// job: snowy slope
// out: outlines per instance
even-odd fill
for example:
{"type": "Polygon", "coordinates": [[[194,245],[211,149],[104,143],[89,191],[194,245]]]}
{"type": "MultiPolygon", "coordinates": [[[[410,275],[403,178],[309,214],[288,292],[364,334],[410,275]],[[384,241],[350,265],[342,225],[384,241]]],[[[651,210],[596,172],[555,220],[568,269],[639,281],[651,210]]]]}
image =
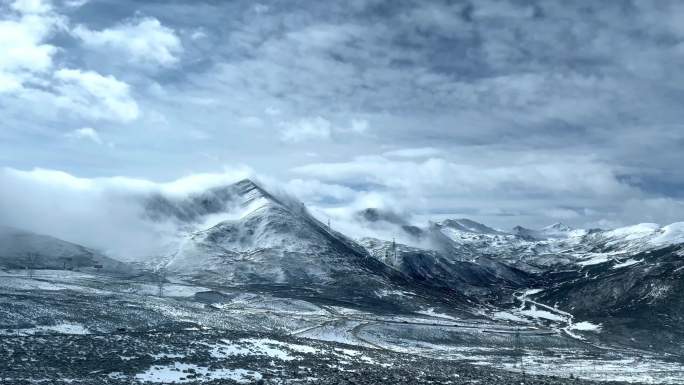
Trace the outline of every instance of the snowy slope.
{"type": "Polygon", "coordinates": [[[523,272],[483,256],[476,258],[472,261],[463,261],[434,250],[423,249],[389,241],[385,241],[373,238],[364,238],[359,241],[368,251],[371,255],[386,264],[396,269],[412,279],[436,287],[448,288],[469,295],[488,295],[499,293],[506,288],[519,288],[529,283],[529,276],[523,272]]]}
{"type": "Polygon", "coordinates": [[[514,227],[512,233],[517,236],[531,240],[535,240],[539,241],[555,239],[566,239],[576,237],[580,237],[586,234],[588,230],[580,229],[576,229],[559,222],[539,229],[530,229],[519,226],[514,227]]]}
{"type": "Polygon", "coordinates": [[[576,229],[561,223],[557,223],[538,229],[529,229],[517,225],[511,232],[499,230],[466,218],[450,219],[431,223],[426,227],[413,226],[401,216],[376,209],[366,209],[357,214],[363,225],[373,230],[372,224],[381,223],[394,225],[393,229],[403,242],[414,247],[434,251],[451,261],[466,261],[473,262],[482,258],[487,258],[530,273],[541,274],[550,270],[579,269],[584,266],[618,260],[622,261],[628,255],[684,242],[684,223],[675,223],[664,227],[654,224],[643,224],[611,230],[591,229],[593,230],[576,229]]]}
{"type": "Polygon", "coordinates": [[[210,228],[190,234],[171,256],[167,265],[168,270],[179,275],[209,283],[232,285],[273,284],[312,288],[324,286],[328,289],[355,287],[370,291],[385,286],[392,286],[400,276],[393,270],[368,255],[364,249],[342,235],[331,230],[308,214],[301,203],[293,201],[285,201],[269,193],[252,181],[244,180],[232,186],[234,201],[229,204],[243,208],[240,216],[223,221],[210,228]]]}
{"type": "Polygon", "coordinates": [[[584,240],[588,245],[592,245],[597,249],[627,253],[630,252],[639,252],[653,249],[669,245],[684,243],[684,222],[678,222],[666,226],[662,226],[652,223],[643,223],[632,226],[624,227],[606,231],[589,234],[584,240]]]}
{"type": "Polygon", "coordinates": [[[463,219],[443,221],[432,227],[458,245],[469,248],[473,256],[488,255],[529,272],[542,272],[547,269],[565,266],[582,266],[610,261],[624,256],[677,244],[684,243],[684,222],[676,223],[662,227],[656,224],[647,223],[610,230],[593,230],[575,229],[560,223],[535,230],[516,226],[511,233],[494,230],[484,225],[471,223],[467,226],[462,226],[463,219]]]}
{"type": "Polygon", "coordinates": [[[0,226],[0,267],[14,269],[24,269],[31,266],[35,269],[60,269],[64,268],[75,269],[96,269],[103,272],[124,273],[132,273],[132,269],[123,263],[105,256],[91,249],[52,237],[9,227],[0,226]]]}
{"type": "MultiPolygon", "coordinates": [[[[579,272],[565,272],[561,279],[557,279],[535,298],[539,301],[559,306],[582,318],[604,326],[604,334],[613,341],[641,348],[659,346],[681,352],[681,342],[684,338],[684,330],[681,326],[684,320],[684,246],[680,244],[643,252],[616,257],[600,263],[583,266],[579,272]]],[[[644,236],[642,226],[638,232],[623,229],[619,231],[621,240],[625,236],[643,240],[644,236]]],[[[653,226],[653,231],[662,236],[662,228],[653,226]]],[[[648,236],[649,241],[655,236],[648,236]]]]}

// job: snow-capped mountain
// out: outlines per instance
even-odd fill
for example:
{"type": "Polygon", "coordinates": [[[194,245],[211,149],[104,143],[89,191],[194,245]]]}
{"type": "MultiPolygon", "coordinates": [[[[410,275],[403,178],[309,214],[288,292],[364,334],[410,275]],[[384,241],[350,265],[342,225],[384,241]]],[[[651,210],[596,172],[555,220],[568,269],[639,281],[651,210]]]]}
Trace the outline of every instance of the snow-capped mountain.
{"type": "Polygon", "coordinates": [[[463,218],[458,219],[449,219],[436,223],[436,226],[446,232],[452,232],[455,234],[462,234],[466,233],[473,234],[502,235],[506,235],[505,233],[469,219],[463,218]]]}
{"type": "MultiPolygon", "coordinates": [[[[151,221],[176,224],[178,229],[186,232],[161,259],[146,259],[147,267],[162,268],[170,280],[217,290],[270,292],[315,301],[324,305],[343,303],[403,312],[417,312],[440,307],[473,317],[499,322],[501,314],[520,323],[519,316],[538,318],[540,311],[520,305],[520,293],[528,293],[525,301],[550,311],[602,325],[601,338],[625,339],[630,332],[659,333],[657,339],[674,351],[679,348],[672,342],[684,337],[673,325],[681,325],[681,301],[684,248],[684,222],[664,226],[645,224],[609,230],[585,230],[557,224],[538,229],[515,228],[509,232],[487,226],[468,219],[449,219],[420,226],[412,224],[408,217],[376,209],[362,210],[355,217],[362,235],[366,229],[372,235],[353,240],[318,220],[297,200],[271,193],[250,179],[236,183],[187,197],[152,195],[144,203],[144,215],[151,221]],[[660,314],[663,322],[644,323],[653,314],[660,314]]],[[[23,269],[29,263],[35,268],[63,269],[68,268],[114,271],[131,268],[88,248],[45,236],[4,228],[0,232],[0,268],[23,269]]],[[[535,318],[534,323],[543,327],[545,322],[535,318]]],[[[158,283],[160,275],[150,278],[158,283]]],[[[643,341],[633,345],[643,347],[643,341]]]]}
{"type": "Polygon", "coordinates": [[[651,250],[670,245],[684,243],[684,222],[679,222],[664,226],[652,223],[645,223],[604,231],[596,231],[588,233],[583,239],[584,242],[590,245],[597,251],[613,252],[617,254],[621,254],[639,252],[651,250]]]}
{"type": "Polygon", "coordinates": [[[657,249],[670,245],[684,243],[684,223],[675,223],[665,226],[647,223],[610,230],[590,229],[575,229],[561,223],[557,223],[540,229],[528,229],[517,225],[510,233],[497,230],[475,222],[458,219],[436,223],[431,226],[458,245],[468,249],[474,256],[487,255],[530,272],[542,272],[547,269],[571,265],[587,265],[615,259],[621,256],[657,249]]]}
{"type": "Polygon", "coordinates": [[[583,229],[576,229],[559,222],[539,229],[530,229],[520,226],[513,227],[512,234],[520,237],[532,240],[566,239],[572,237],[585,235],[587,231],[583,229]]]}
{"type": "Polygon", "coordinates": [[[355,287],[358,292],[372,292],[381,287],[391,287],[403,279],[401,275],[381,262],[369,256],[365,249],[343,235],[333,231],[310,215],[301,203],[294,201],[286,201],[271,194],[252,181],[244,180],[230,187],[232,200],[228,203],[240,213],[207,229],[195,232],[182,241],[177,250],[170,256],[166,267],[168,271],[189,279],[218,284],[237,285],[283,285],[308,289],[335,290],[341,293],[345,287],[355,287]]]}

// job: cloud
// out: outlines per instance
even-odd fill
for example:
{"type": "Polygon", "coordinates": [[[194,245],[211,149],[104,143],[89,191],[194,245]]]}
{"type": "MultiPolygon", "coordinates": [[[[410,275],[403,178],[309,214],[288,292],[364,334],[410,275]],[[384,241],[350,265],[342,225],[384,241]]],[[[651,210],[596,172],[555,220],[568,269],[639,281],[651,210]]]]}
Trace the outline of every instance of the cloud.
{"type": "Polygon", "coordinates": [[[124,55],[129,61],[139,64],[149,64],[167,67],[175,65],[179,60],[179,56],[183,51],[181,41],[173,29],[165,26],[156,18],[147,17],[123,22],[113,27],[99,31],[89,29],[82,25],[77,26],[72,32],[77,38],[81,39],[86,46],[104,52],[109,52],[113,51],[119,55],[124,55]]]}
{"type": "Polygon", "coordinates": [[[684,141],[682,99],[682,5],[676,1],[640,1],[625,7],[622,3],[550,2],[505,0],[406,2],[355,1],[351,7],[329,2],[307,2],[302,6],[196,0],[191,7],[181,2],[137,2],[133,9],[124,2],[91,2],[79,10],[68,6],[79,1],[3,3],[0,18],[0,49],[24,54],[0,55],[0,110],[4,123],[0,135],[0,164],[21,168],[63,168],[80,175],[92,175],[105,167],[113,173],[144,176],[150,179],[171,178],[237,162],[252,164],[265,174],[281,176],[283,185],[292,182],[305,199],[326,210],[389,202],[422,218],[453,215],[474,216],[499,228],[520,224],[536,226],[569,214],[571,224],[628,222],[654,213],[652,221],[665,222],[678,214],[684,183],[682,148],[684,141]],[[59,145],[66,134],[79,127],[96,127],[101,136],[118,144],[94,161],[91,146],[72,146],[67,160],[59,145]],[[126,87],[102,87],[96,91],[77,78],[92,73],[126,87]],[[57,78],[61,70],[79,72],[68,79],[57,78]],[[643,201],[671,199],[660,206],[643,201]],[[625,206],[630,199],[643,213],[625,206]],[[153,143],[141,152],[140,143],[153,143]]]}
{"type": "Polygon", "coordinates": [[[401,149],[390,151],[383,153],[383,156],[388,157],[413,158],[433,157],[443,154],[443,151],[439,149],[431,147],[423,147],[421,148],[409,148],[401,149]]]}
{"type": "Polygon", "coordinates": [[[83,6],[89,3],[91,1],[89,0],[66,0],[65,2],[64,0],[64,5],[71,8],[78,8],[83,6]]]}
{"type": "Polygon", "coordinates": [[[86,127],[74,130],[64,135],[69,138],[79,139],[83,139],[91,141],[97,144],[104,144],[101,138],[96,130],[90,127],[86,127]]]}
{"type": "Polygon", "coordinates": [[[562,220],[579,218],[582,215],[576,211],[572,209],[562,208],[554,207],[556,208],[551,208],[544,210],[544,214],[548,217],[553,218],[557,218],[562,220]]]}
{"type": "Polygon", "coordinates": [[[297,121],[281,123],[282,128],[280,132],[280,136],[283,141],[293,143],[316,140],[326,140],[330,139],[332,132],[332,126],[330,121],[319,116],[320,117],[306,118],[297,121]]]}
{"type": "Polygon", "coordinates": [[[334,126],[332,122],[322,117],[318,116],[316,117],[305,118],[293,121],[281,122],[280,137],[282,141],[293,143],[298,143],[310,141],[326,141],[331,139],[334,135],[342,136],[350,134],[357,135],[364,135],[368,132],[370,124],[367,120],[355,118],[351,120],[348,126],[334,126]]]}
{"type": "Polygon", "coordinates": [[[178,224],[169,219],[165,221],[150,221],[145,214],[145,200],[158,193],[171,199],[180,199],[212,187],[227,185],[252,174],[248,168],[240,166],[219,173],[195,174],[167,182],[158,182],[142,179],[122,177],[82,178],[58,170],[38,169],[26,171],[9,168],[0,169],[0,223],[58,237],[70,241],[104,250],[116,257],[132,258],[165,252],[178,239],[179,231],[178,224]]]}
{"type": "Polygon", "coordinates": [[[364,119],[352,119],[351,124],[351,125],[348,130],[349,131],[353,133],[360,134],[365,134],[368,130],[370,125],[368,121],[364,119]]]}
{"type": "Polygon", "coordinates": [[[509,194],[519,194],[534,191],[541,193],[565,193],[602,195],[620,193],[629,189],[620,182],[615,172],[609,166],[584,158],[576,158],[571,160],[553,159],[536,159],[520,160],[515,163],[507,165],[486,166],[463,163],[457,163],[441,158],[431,158],[424,160],[393,160],[380,156],[364,156],[347,162],[335,163],[316,163],[293,168],[296,173],[339,184],[369,184],[411,190],[447,189],[452,193],[465,193],[481,191],[505,191],[509,194]]]}
{"type": "MultiPolygon", "coordinates": [[[[308,188],[303,196],[327,215],[343,217],[366,207],[378,207],[397,212],[412,213],[426,221],[458,216],[471,217],[502,228],[511,227],[519,223],[535,227],[562,219],[579,226],[610,216],[617,218],[634,218],[630,205],[635,201],[650,199],[645,192],[630,185],[620,178],[620,172],[599,160],[584,156],[566,157],[556,155],[540,156],[521,156],[512,154],[505,162],[490,163],[486,158],[470,158],[468,154],[452,159],[442,156],[422,157],[433,151],[425,149],[406,149],[406,151],[382,156],[362,156],[346,162],[314,163],[293,168],[293,172],[303,181],[314,180],[327,186],[347,187],[353,190],[342,196],[336,196],[324,189],[308,188]]],[[[684,209],[679,208],[668,219],[684,214],[684,209]]]]}
{"type": "Polygon", "coordinates": [[[11,4],[11,8],[19,12],[24,13],[38,14],[51,12],[52,8],[49,1],[37,0],[16,0],[11,4]]]}
{"type": "Polygon", "coordinates": [[[319,203],[344,202],[348,202],[356,198],[358,192],[351,188],[341,185],[324,183],[314,179],[305,180],[297,178],[288,181],[285,186],[286,191],[304,201],[316,204],[319,203]]]}
{"type": "MultiPolygon", "coordinates": [[[[0,21],[0,49],[4,54],[0,56],[0,97],[3,93],[11,94],[3,103],[11,116],[25,116],[29,114],[33,117],[29,125],[44,123],[39,119],[50,120],[65,110],[69,111],[74,119],[104,120],[126,122],[136,119],[140,114],[138,106],[130,92],[130,86],[111,75],[104,76],[95,71],[72,68],[63,68],[56,59],[61,49],[53,43],[59,32],[67,31],[69,27],[69,20],[57,12],[50,2],[34,0],[20,0],[11,4],[12,12],[5,13],[0,21]]],[[[66,120],[64,116],[60,116],[60,120],[66,120]]]]}
{"type": "Polygon", "coordinates": [[[52,12],[49,3],[33,0],[25,0],[13,2],[11,6],[16,13],[6,13],[0,20],[0,70],[0,93],[18,91],[22,89],[25,82],[32,80],[36,77],[49,71],[53,66],[53,58],[57,51],[57,47],[47,42],[54,32],[63,25],[63,20],[52,12]]]}
{"type": "Polygon", "coordinates": [[[131,97],[129,85],[110,75],[104,76],[92,71],[84,71],[77,69],[61,69],[55,72],[54,76],[58,83],[57,87],[60,95],[57,99],[58,105],[73,111],[83,116],[94,119],[115,120],[127,122],[137,119],[140,113],[136,101],[131,97]]]}

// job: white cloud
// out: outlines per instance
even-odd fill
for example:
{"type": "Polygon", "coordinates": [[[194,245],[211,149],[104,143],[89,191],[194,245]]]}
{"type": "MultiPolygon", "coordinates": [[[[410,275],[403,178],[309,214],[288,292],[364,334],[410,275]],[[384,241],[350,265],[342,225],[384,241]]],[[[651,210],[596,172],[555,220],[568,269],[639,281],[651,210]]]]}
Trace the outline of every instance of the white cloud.
{"type": "Polygon", "coordinates": [[[282,128],[280,132],[281,139],[286,142],[296,143],[314,140],[326,140],[330,139],[332,132],[332,126],[329,120],[319,117],[315,117],[313,118],[307,118],[292,122],[285,122],[281,123],[282,128]]]}
{"type": "Polygon", "coordinates": [[[239,122],[248,127],[259,127],[263,125],[264,123],[263,119],[259,117],[255,116],[247,116],[240,118],[239,122]]]}
{"type": "Polygon", "coordinates": [[[439,149],[431,147],[422,147],[420,148],[409,148],[401,149],[385,152],[383,155],[387,157],[413,158],[418,158],[438,156],[444,153],[439,149]]]}
{"type": "Polygon", "coordinates": [[[369,123],[367,120],[363,119],[352,119],[351,124],[350,128],[349,126],[349,131],[350,131],[357,134],[363,134],[367,132],[369,128],[369,123]]]}
{"type": "Polygon", "coordinates": [[[571,209],[563,208],[550,208],[543,211],[546,217],[561,219],[561,220],[578,218],[582,215],[575,210],[571,209]]]}
{"type": "Polygon", "coordinates": [[[297,49],[308,51],[326,49],[337,46],[363,35],[364,28],[354,24],[315,24],[291,32],[286,35],[289,40],[297,44],[297,49]]]}
{"type": "Polygon", "coordinates": [[[148,256],[159,252],[178,236],[177,224],[169,221],[153,222],[145,218],[145,199],[153,194],[162,194],[171,198],[181,198],[189,194],[213,187],[225,185],[251,175],[251,170],[243,166],[225,169],[219,173],[194,174],[167,182],[156,182],[151,180],[121,177],[81,178],[58,170],[38,169],[27,171],[0,167],[0,224],[17,227],[43,234],[47,234],[109,252],[118,257],[148,256]]]}
{"type": "MultiPolygon", "coordinates": [[[[335,134],[349,134],[362,135],[366,134],[369,128],[369,122],[364,119],[352,119],[348,126],[341,125],[335,127],[330,120],[318,116],[316,117],[311,117],[293,121],[281,122],[280,136],[282,141],[294,143],[319,140],[329,140],[335,134]]],[[[271,115],[269,111],[267,108],[267,113],[271,115]]]]}
{"type": "Polygon", "coordinates": [[[358,193],[349,187],[333,184],[323,183],[317,180],[294,179],[287,182],[286,186],[286,190],[293,195],[304,201],[311,202],[315,202],[332,199],[339,201],[348,201],[354,199],[358,193]]]}
{"type": "Polygon", "coordinates": [[[181,41],[174,30],[161,24],[156,18],[144,18],[135,20],[130,20],[117,25],[115,27],[98,31],[89,29],[83,25],[78,26],[73,30],[73,34],[84,42],[86,46],[108,52],[113,50],[118,54],[123,54],[132,62],[142,64],[152,64],[166,67],[175,65],[179,60],[179,56],[183,51],[181,41]]]}
{"type": "Polygon", "coordinates": [[[83,71],[76,69],[61,69],[55,72],[54,77],[57,81],[57,88],[60,94],[55,101],[59,106],[73,111],[84,117],[95,119],[101,119],[127,122],[137,119],[139,115],[139,110],[136,101],[131,97],[129,85],[110,75],[104,76],[92,71],[83,71]]]}
{"type": "Polygon", "coordinates": [[[522,159],[507,165],[484,165],[468,163],[458,163],[442,158],[430,158],[426,160],[393,160],[380,156],[363,156],[348,162],[332,163],[319,163],[296,167],[293,172],[327,181],[348,184],[364,183],[381,185],[386,187],[428,191],[436,189],[454,194],[490,191],[498,191],[510,194],[526,192],[566,193],[600,195],[619,194],[629,189],[619,181],[615,172],[607,165],[581,157],[570,159],[522,159]]]}
{"type": "Polygon", "coordinates": [[[12,9],[22,13],[30,13],[37,14],[50,12],[52,9],[51,5],[49,1],[35,0],[16,0],[11,4],[12,9]]]}
{"type": "Polygon", "coordinates": [[[104,144],[101,138],[96,130],[90,127],[85,127],[78,129],[74,130],[66,134],[68,138],[89,140],[97,144],[104,144]]]}
{"type": "Polygon", "coordinates": [[[53,57],[57,51],[57,47],[46,42],[58,28],[64,24],[62,18],[50,12],[50,4],[37,1],[18,1],[12,4],[12,8],[17,11],[17,14],[8,13],[0,19],[0,68],[0,93],[18,91],[22,89],[25,82],[31,80],[36,76],[48,72],[53,66],[53,57]]]}
{"type": "MultiPolygon", "coordinates": [[[[11,4],[11,8],[15,11],[2,16],[0,20],[0,86],[0,94],[10,92],[19,96],[19,100],[27,100],[40,106],[31,106],[31,112],[39,115],[54,116],[56,108],[68,110],[80,118],[93,119],[103,119],[126,122],[136,119],[139,115],[138,105],[130,94],[130,87],[112,76],[103,76],[93,71],[60,68],[55,65],[55,56],[59,51],[58,47],[48,43],[58,30],[68,28],[68,20],[55,12],[50,2],[34,0],[20,0],[11,4]]],[[[18,108],[22,109],[22,104],[15,104],[18,108]]]]}
{"type": "Polygon", "coordinates": [[[65,6],[73,8],[77,8],[81,7],[86,4],[90,2],[90,0],[66,0],[64,3],[65,6]]]}
{"type": "Polygon", "coordinates": [[[208,35],[207,34],[203,29],[199,28],[191,32],[190,37],[190,39],[195,40],[205,39],[208,35]]]}
{"type": "Polygon", "coordinates": [[[644,196],[641,191],[622,182],[612,167],[598,160],[582,156],[568,157],[556,155],[543,156],[525,156],[511,154],[509,159],[490,162],[487,157],[471,158],[468,154],[450,159],[442,157],[413,157],[432,151],[409,149],[398,156],[369,156],[357,157],[350,161],[334,163],[315,163],[293,168],[293,172],[304,180],[315,180],[326,185],[350,187],[355,191],[336,203],[335,196],[323,189],[310,188],[316,199],[309,198],[327,212],[349,212],[350,208],[382,207],[401,212],[406,212],[432,220],[452,216],[466,216],[498,227],[511,227],[518,224],[537,226],[563,218],[579,226],[610,213],[622,217],[630,208],[615,203],[644,196]]]}

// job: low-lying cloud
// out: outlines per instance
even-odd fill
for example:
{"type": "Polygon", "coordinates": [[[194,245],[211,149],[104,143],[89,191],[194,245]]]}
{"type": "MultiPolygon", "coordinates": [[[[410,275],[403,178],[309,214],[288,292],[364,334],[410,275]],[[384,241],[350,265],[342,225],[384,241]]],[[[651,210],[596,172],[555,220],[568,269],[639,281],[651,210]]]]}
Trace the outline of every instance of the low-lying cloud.
{"type": "MultiPolygon", "coordinates": [[[[6,168],[0,170],[0,224],[49,235],[102,250],[116,257],[130,259],[162,253],[178,237],[180,224],[172,218],[151,219],[145,211],[147,201],[154,196],[163,196],[173,200],[178,200],[214,187],[228,185],[251,175],[252,171],[245,167],[226,169],[223,173],[193,175],[164,183],[124,177],[94,178],[80,178],[60,171],[40,169],[25,171],[6,168]]],[[[203,225],[208,225],[210,221],[220,219],[208,217],[196,219],[203,225]]],[[[223,219],[231,213],[227,207],[223,219]]]]}

